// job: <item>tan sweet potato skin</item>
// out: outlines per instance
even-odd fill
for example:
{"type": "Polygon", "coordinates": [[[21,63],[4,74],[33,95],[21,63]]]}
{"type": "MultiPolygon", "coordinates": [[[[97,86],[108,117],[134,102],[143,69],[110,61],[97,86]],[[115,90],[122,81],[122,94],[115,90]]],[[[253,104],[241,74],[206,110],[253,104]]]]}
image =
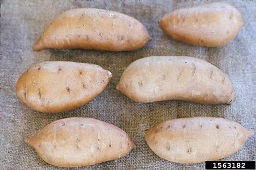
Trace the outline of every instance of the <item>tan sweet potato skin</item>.
{"type": "Polygon", "coordinates": [[[230,104],[234,97],[233,86],[227,75],[211,64],[203,60],[196,58],[184,56],[153,56],[140,59],[135,61],[128,66],[123,73],[117,86],[117,89],[134,101],[139,102],[151,102],[169,100],[183,100],[196,103],[211,104],[230,104]]]}
{"type": "Polygon", "coordinates": [[[75,167],[91,165],[107,161],[116,159],[126,155],[135,147],[134,143],[128,135],[128,134],[121,129],[113,125],[96,119],[90,118],[73,117],[73,118],[60,119],[50,124],[43,128],[40,132],[33,136],[25,138],[25,142],[32,146],[36,151],[41,158],[46,162],[53,165],[61,167],[75,167]]]}
{"type": "Polygon", "coordinates": [[[99,66],[92,64],[71,62],[57,61],[49,61],[40,63],[34,65],[21,75],[17,82],[16,87],[16,93],[19,99],[27,106],[34,110],[41,112],[47,112],[52,113],[65,111],[73,109],[81,106],[87,103],[93,99],[102,92],[107,85],[113,75],[108,71],[104,69],[99,66]]]}
{"type": "Polygon", "coordinates": [[[182,163],[198,163],[206,161],[216,160],[224,158],[229,156],[233,154],[241,148],[249,137],[253,135],[253,130],[248,130],[242,126],[238,123],[225,119],[221,118],[205,117],[195,117],[193,118],[184,118],[169,120],[161,123],[145,131],[145,135],[147,143],[154,153],[160,157],[173,162],[182,163]]]}
{"type": "Polygon", "coordinates": [[[174,39],[179,41],[198,46],[203,46],[212,47],[223,46],[227,44],[234,39],[242,27],[243,23],[242,18],[240,13],[237,9],[230,5],[222,2],[218,2],[209,4],[197,6],[190,8],[182,8],[166,14],[159,21],[159,25],[162,30],[168,35],[174,39]]]}
{"type": "Polygon", "coordinates": [[[101,9],[91,8],[79,8],[77,9],[72,9],[65,12],[54,19],[45,29],[38,41],[34,44],[33,49],[36,50],[41,50],[47,48],[70,49],[74,48],[89,49],[101,50],[114,51],[127,51],[136,50],[142,48],[151,38],[148,33],[146,29],[141,22],[131,17],[121,13],[101,9]]]}

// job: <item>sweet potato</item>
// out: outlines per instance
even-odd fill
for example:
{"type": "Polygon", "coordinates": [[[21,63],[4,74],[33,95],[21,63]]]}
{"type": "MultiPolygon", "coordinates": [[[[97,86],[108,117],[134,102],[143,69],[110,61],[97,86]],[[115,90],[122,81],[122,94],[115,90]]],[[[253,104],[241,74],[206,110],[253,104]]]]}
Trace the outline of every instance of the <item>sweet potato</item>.
{"type": "Polygon", "coordinates": [[[47,48],[70,49],[74,48],[89,49],[101,50],[114,51],[127,51],[136,50],[141,48],[151,39],[145,27],[137,20],[131,17],[121,13],[101,9],[89,8],[78,8],[69,10],[63,13],[54,19],[45,29],[38,41],[34,44],[33,49],[36,50],[41,50],[47,48]]]}
{"type": "Polygon", "coordinates": [[[152,128],[145,131],[145,135],[147,143],[154,153],[160,157],[173,162],[182,163],[197,163],[201,162],[221,159],[229,156],[235,153],[243,146],[246,141],[248,137],[252,136],[254,132],[253,130],[248,130],[242,126],[238,123],[225,119],[221,118],[205,117],[195,117],[193,118],[184,118],[169,120],[161,123],[152,128]]]}
{"type": "Polygon", "coordinates": [[[140,59],[130,64],[125,70],[117,86],[117,89],[134,101],[139,102],[149,102],[169,100],[183,100],[197,103],[210,104],[230,104],[234,97],[232,84],[229,79],[228,76],[216,67],[205,61],[197,58],[182,56],[153,56],[140,59]]]}
{"type": "Polygon", "coordinates": [[[110,80],[112,76],[111,72],[104,69],[99,66],[93,64],[81,63],[70,62],[56,61],[49,61],[36,64],[29,69],[21,75],[17,82],[16,87],[16,92],[19,99],[27,106],[37,111],[43,112],[47,112],[51,113],[64,111],[73,109],[81,106],[87,103],[93,99],[102,92],[107,85],[110,80]]]}
{"type": "Polygon", "coordinates": [[[91,165],[107,161],[116,159],[126,155],[135,147],[134,143],[128,135],[128,134],[121,129],[113,125],[96,119],[90,118],[72,117],[74,118],[69,118],[58,120],[49,124],[38,133],[34,136],[25,138],[25,142],[32,146],[36,151],[41,158],[46,162],[53,165],[61,167],[75,167],[91,165]]]}
{"type": "Polygon", "coordinates": [[[214,3],[187,8],[182,8],[166,14],[159,21],[159,25],[162,30],[168,35],[174,39],[180,41],[190,44],[200,46],[215,47],[219,46],[223,46],[227,44],[234,39],[242,27],[243,23],[242,18],[240,13],[237,9],[230,5],[222,2],[214,3]]]}

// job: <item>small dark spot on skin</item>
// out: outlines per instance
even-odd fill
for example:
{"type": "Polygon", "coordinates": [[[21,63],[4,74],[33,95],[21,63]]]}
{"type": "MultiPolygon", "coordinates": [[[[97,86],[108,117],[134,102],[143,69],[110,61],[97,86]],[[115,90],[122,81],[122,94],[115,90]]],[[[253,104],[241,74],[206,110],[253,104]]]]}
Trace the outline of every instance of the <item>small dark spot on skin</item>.
{"type": "Polygon", "coordinates": [[[213,75],[213,70],[211,68],[210,73],[210,79],[212,79],[213,75]]]}
{"type": "Polygon", "coordinates": [[[219,125],[217,123],[216,128],[217,129],[219,129],[219,125]]]}
{"type": "Polygon", "coordinates": [[[55,143],[53,146],[53,147],[55,150],[57,146],[56,145],[55,143]]]}
{"type": "Polygon", "coordinates": [[[27,93],[25,91],[23,94],[25,98],[27,97],[27,93]]]}
{"type": "Polygon", "coordinates": [[[84,124],[79,124],[82,126],[84,126],[84,124]]]}
{"type": "Polygon", "coordinates": [[[66,125],[65,122],[64,123],[63,121],[61,126],[65,126],[66,125]]]}
{"type": "Polygon", "coordinates": [[[77,149],[79,149],[81,148],[77,145],[79,144],[77,144],[75,145],[77,149]]]}
{"type": "Polygon", "coordinates": [[[70,88],[68,87],[66,87],[67,92],[70,92],[70,88]]]}
{"type": "Polygon", "coordinates": [[[112,147],[111,143],[110,142],[109,147],[112,147]]]}
{"type": "Polygon", "coordinates": [[[187,63],[186,61],[185,63],[187,63]]]}
{"type": "Polygon", "coordinates": [[[162,79],[165,80],[166,80],[166,75],[164,75],[166,74],[162,75],[162,79]]]}
{"type": "Polygon", "coordinates": [[[81,75],[84,73],[81,71],[78,73],[81,75]]]}
{"type": "Polygon", "coordinates": [[[189,155],[192,151],[192,148],[190,146],[187,150],[187,152],[189,155]]]}
{"type": "Polygon", "coordinates": [[[138,82],[139,87],[142,87],[143,85],[143,84],[141,80],[139,81],[138,82]]]}
{"type": "Polygon", "coordinates": [[[86,89],[86,85],[84,84],[82,84],[82,86],[85,90],[86,89]]]}
{"type": "Polygon", "coordinates": [[[216,152],[220,151],[219,150],[219,146],[216,146],[216,152]]]}
{"type": "Polygon", "coordinates": [[[41,66],[40,68],[39,66],[37,70],[41,70],[41,66]]]}
{"type": "Polygon", "coordinates": [[[224,83],[226,79],[227,78],[223,77],[222,82],[223,85],[224,83]]]}
{"type": "Polygon", "coordinates": [[[170,125],[168,125],[167,128],[168,130],[170,127],[170,125]]]}
{"type": "Polygon", "coordinates": [[[200,128],[204,127],[202,126],[204,125],[200,125],[200,128]]]}
{"type": "Polygon", "coordinates": [[[166,147],[167,151],[170,151],[170,146],[169,145],[166,147]]]}
{"type": "Polygon", "coordinates": [[[196,67],[194,63],[192,63],[193,71],[192,72],[192,76],[194,76],[196,71],[196,67]]]}
{"type": "Polygon", "coordinates": [[[62,70],[62,68],[59,67],[58,70],[59,74],[62,70]]]}
{"type": "Polygon", "coordinates": [[[96,139],[99,141],[100,141],[100,138],[96,139]]]}
{"type": "Polygon", "coordinates": [[[184,123],[183,128],[184,130],[186,126],[186,125],[184,123]]]}
{"type": "Polygon", "coordinates": [[[236,126],[234,126],[234,129],[236,129],[236,126]]]}
{"type": "Polygon", "coordinates": [[[203,45],[204,44],[204,40],[200,39],[200,43],[203,45]]]}
{"type": "Polygon", "coordinates": [[[100,151],[101,150],[99,146],[97,146],[97,151],[100,151]]]}
{"type": "Polygon", "coordinates": [[[40,99],[41,99],[41,92],[39,88],[38,90],[38,94],[40,99]]]}
{"type": "Polygon", "coordinates": [[[180,70],[178,77],[177,75],[177,80],[180,80],[181,75],[183,74],[183,70],[184,69],[180,70]]]}

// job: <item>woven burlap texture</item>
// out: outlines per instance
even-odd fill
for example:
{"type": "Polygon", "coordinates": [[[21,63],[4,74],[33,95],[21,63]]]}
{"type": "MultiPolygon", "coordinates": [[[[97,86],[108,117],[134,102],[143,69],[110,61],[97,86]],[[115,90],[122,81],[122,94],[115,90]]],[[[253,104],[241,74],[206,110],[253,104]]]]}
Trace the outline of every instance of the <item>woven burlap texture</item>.
{"type": "MultiPolygon", "coordinates": [[[[244,22],[244,26],[235,39],[226,46],[216,48],[198,47],[175,41],[165,35],[158,26],[158,20],[166,13],[175,9],[213,2],[212,0],[196,0],[192,1],[164,0],[153,1],[149,0],[104,0],[100,1],[92,0],[44,0],[40,1],[32,0],[1,0],[1,44],[0,69],[0,169],[5,170],[22,169],[64,169],[49,165],[42,160],[31,147],[24,142],[24,137],[31,136],[50,123],[58,119],[78,116],[95,118],[115,125],[125,130],[135,142],[137,146],[132,152],[122,158],[92,166],[76,168],[77,169],[90,169],[97,170],[116,169],[120,170],[125,169],[204,169],[204,163],[196,164],[178,164],[166,161],[155,155],[146,144],[144,136],[144,130],[164,120],[185,117],[206,116],[226,118],[241,123],[245,128],[255,129],[256,107],[256,34],[256,1],[250,0],[224,1],[233,5],[241,12],[244,22]],[[179,101],[167,101],[142,104],[133,102],[115,89],[122,73],[129,64],[137,59],[155,55],[185,55],[203,59],[213,64],[229,75],[236,92],[236,100],[230,105],[205,105],[179,101]],[[39,37],[45,26],[51,22],[54,17],[69,9],[82,7],[92,7],[106,9],[120,12],[136,18],[144,24],[153,39],[142,49],[131,52],[109,52],[89,50],[43,50],[39,52],[32,51],[32,45],[39,37]],[[69,61],[98,64],[113,73],[113,77],[105,90],[91,102],[77,109],[57,114],[48,114],[36,112],[28,108],[19,101],[15,92],[15,85],[20,75],[32,65],[44,61],[69,61]]],[[[241,150],[224,160],[234,161],[243,160],[255,160],[255,148],[256,140],[255,135],[250,137],[241,150]]]]}

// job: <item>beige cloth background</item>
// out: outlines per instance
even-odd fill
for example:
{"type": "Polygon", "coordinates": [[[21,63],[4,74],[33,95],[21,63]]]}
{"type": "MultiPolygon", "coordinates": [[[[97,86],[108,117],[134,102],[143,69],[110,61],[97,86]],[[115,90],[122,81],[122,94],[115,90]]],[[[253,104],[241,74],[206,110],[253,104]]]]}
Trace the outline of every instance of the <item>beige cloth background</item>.
{"type": "MultiPolygon", "coordinates": [[[[160,0],[156,1],[146,0],[104,0],[100,1],[89,0],[1,0],[1,44],[0,67],[0,169],[62,169],[50,165],[41,160],[34,150],[23,141],[24,137],[33,135],[52,121],[64,118],[78,116],[94,118],[111,123],[125,130],[137,144],[137,148],[128,155],[120,159],[103,163],[96,165],[74,169],[94,169],[98,170],[117,169],[204,169],[204,163],[183,165],[170,162],[161,159],[152,152],[146,144],[144,138],[144,130],[164,120],[185,117],[203,116],[222,117],[238,122],[247,128],[255,129],[256,107],[256,10],[256,1],[250,0],[225,1],[236,7],[242,14],[244,21],[244,26],[236,38],[226,46],[217,48],[196,47],[175,41],[167,37],[159,28],[157,22],[166,12],[183,7],[187,7],[212,2],[213,0],[193,0],[188,1],[182,0],[160,0]],[[169,101],[144,104],[133,102],[119,92],[115,88],[123,71],[131,62],[143,57],[151,56],[153,55],[187,55],[203,59],[215,65],[228,74],[234,85],[236,93],[236,99],[231,106],[224,105],[212,106],[179,101],[169,101]],[[131,16],[142,22],[146,27],[153,39],[143,49],[132,52],[108,52],[88,50],[45,50],[38,52],[33,51],[31,47],[38,38],[46,25],[56,16],[66,10],[81,7],[93,7],[117,11],[131,16]],[[113,72],[113,77],[106,90],[88,104],[80,108],[67,112],[55,114],[45,114],[33,111],[22,104],[17,98],[15,92],[15,84],[20,75],[33,64],[43,61],[57,61],[55,60],[95,63],[113,72]]],[[[233,155],[223,160],[237,161],[242,160],[255,160],[255,150],[256,139],[254,134],[245,144],[243,148],[233,155]]]]}

